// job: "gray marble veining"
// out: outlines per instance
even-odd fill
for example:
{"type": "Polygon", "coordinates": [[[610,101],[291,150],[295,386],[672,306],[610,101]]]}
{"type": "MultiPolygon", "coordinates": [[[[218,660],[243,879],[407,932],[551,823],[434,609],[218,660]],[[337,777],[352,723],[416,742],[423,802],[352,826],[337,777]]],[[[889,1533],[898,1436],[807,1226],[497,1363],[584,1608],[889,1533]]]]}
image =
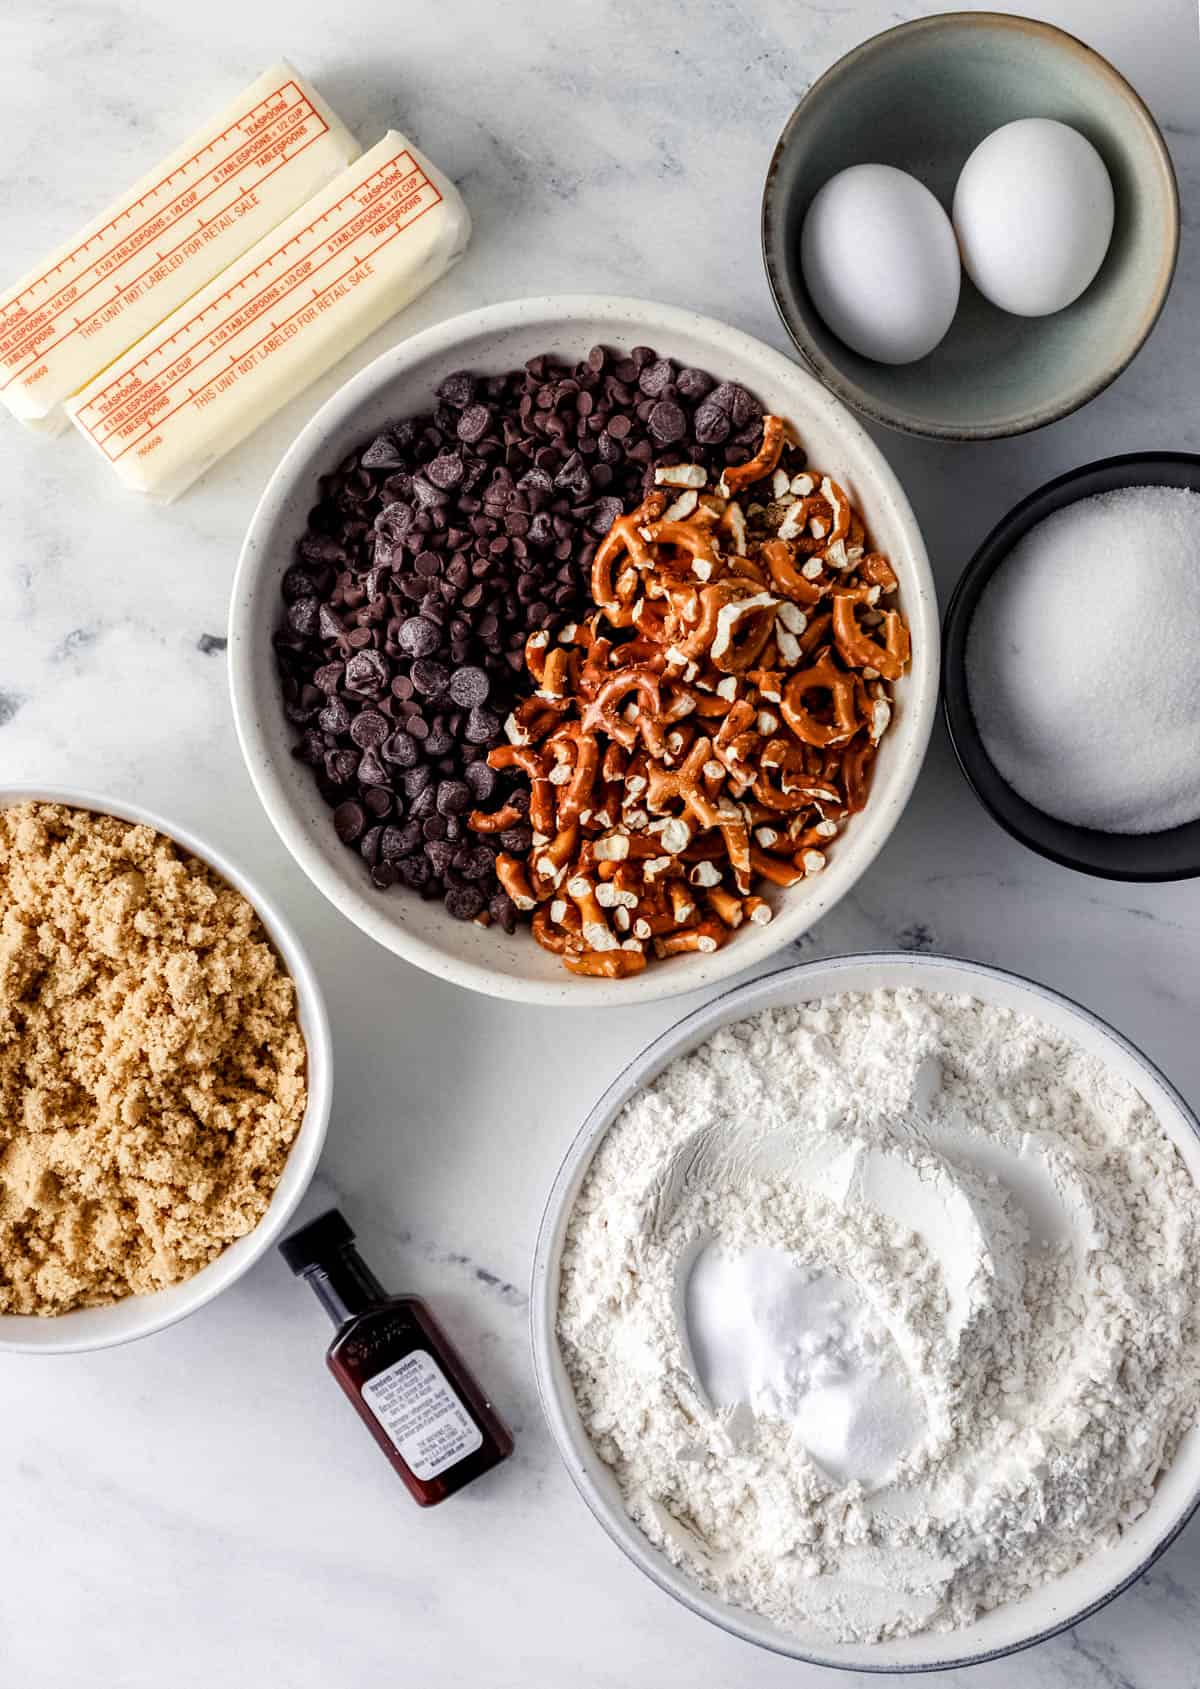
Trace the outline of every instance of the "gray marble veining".
{"type": "MultiPolygon", "coordinates": [[[[0,1361],[7,1455],[0,1483],[0,1682],[58,1689],[233,1684],[350,1689],[386,1682],[507,1689],[817,1685],[827,1679],[714,1633],[642,1581],[585,1515],[543,1431],[527,1354],[525,1285],[540,1207],[571,1132],[621,1062],[689,1005],[563,1019],[469,996],[405,970],[315,899],[275,838],[243,773],[229,717],[222,652],[228,591],[240,537],[265,478],[302,421],[349,374],[402,334],[485,302],[531,292],[617,291],[682,302],[784,345],[758,259],[758,195],[773,139],[807,81],[861,37],[925,9],[902,0],[592,0],[451,0],[443,5],[156,4],[149,0],[0,5],[0,269],[7,278],[33,262],[280,53],[295,59],[368,145],[391,122],[408,131],[460,182],[476,220],[472,251],[443,284],[295,403],[169,511],[138,507],[77,439],[32,439],[6,420],[0,432],[0,780],[83,784],[138,798],[207,833],[271,883],[322,966],[334,1022],[339,1083],[328,1154],[305,1211],[344,1201],[378,1270],[393,1284],[428,1292],[519,1433],[508,1467],[433,1515],[416,1513],[322,1371],[323,1317],[274,1258],[197,1317],[143,1345],[87,1358],[0,1361]]],[[[881,947],[947,951],[1010,966],[1077,996],[1139,1041],[1191,1098],[1200,1098],[1200,887],[1127,888],[1079,878],[1025,854],[976,807],[939,731],[912,807],[872,872],[801,948],[805,956],[881,947]]],[[[1184,193],[1185,241],[1173,297],[1151,343],[1120,381],[1082,414],[1026,439],[957,449],[880,434],[924,525],[944,592],[993,520],[1040,481],[1092,457],[1151,446],[1199,450],[1200,48],[1191,0],[1045,0],[1040,10],[1113,57],[1165,123],[1184,193]]],[[[1018,1661],[949,1676],[955,1689],[1195,1689],[1200,1682],[1200,1526],[1115,1607],[1018,1661]]]]}

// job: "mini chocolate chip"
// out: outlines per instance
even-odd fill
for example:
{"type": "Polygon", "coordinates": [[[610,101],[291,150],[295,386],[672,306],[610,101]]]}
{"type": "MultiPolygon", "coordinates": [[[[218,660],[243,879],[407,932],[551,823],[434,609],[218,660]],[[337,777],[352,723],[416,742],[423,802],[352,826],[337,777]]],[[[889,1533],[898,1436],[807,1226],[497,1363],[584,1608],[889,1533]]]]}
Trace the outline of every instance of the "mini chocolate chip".
{"type": "Polygon", "coordinates": [[[384,829],[379,826],[373,826],[364,834],[359,842],[359,851],[363,858],[368,864],[373,866],[378,859],[381,840],[384,829]]]}

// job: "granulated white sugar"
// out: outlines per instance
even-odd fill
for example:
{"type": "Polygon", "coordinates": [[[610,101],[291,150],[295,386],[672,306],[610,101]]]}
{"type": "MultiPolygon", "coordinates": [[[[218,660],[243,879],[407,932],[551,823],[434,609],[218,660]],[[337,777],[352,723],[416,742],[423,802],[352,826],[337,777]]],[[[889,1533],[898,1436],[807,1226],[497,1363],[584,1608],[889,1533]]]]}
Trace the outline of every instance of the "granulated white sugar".
{"type": "Polygon", "coordinates": [[[970,702],[986,752],[1007,783],[1033,806],[1062,821],[1111,833],[1146,835],[1200,818],[1200,495],[1184,489],[1143,485],[1079,501],[1044,519],[1019,542],[985,589],[969,630],[966,658],[970,702]]]}

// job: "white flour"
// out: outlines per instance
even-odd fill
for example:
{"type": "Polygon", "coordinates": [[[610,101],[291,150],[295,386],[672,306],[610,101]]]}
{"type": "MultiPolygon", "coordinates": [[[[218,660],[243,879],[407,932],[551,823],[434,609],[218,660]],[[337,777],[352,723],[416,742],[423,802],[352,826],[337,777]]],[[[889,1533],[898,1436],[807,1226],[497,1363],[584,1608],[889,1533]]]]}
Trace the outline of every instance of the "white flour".
{"type": "Polygon", "coordinates": [[[726,1029],[632,1100],[599,1148],[571,1218],[563,1261],[558,1337],[586,1428],[644,1533],[711,1591],[796,1629],[815,1625],[847,1642],[960,1626],[1099,1550],[1143,1511],[1195,1412],[1200,1376],[1200,1194],[1147,1105],[1130,1087],[1047,1027],[966,998],[883,991],[768,1013],[726,1029]]]}

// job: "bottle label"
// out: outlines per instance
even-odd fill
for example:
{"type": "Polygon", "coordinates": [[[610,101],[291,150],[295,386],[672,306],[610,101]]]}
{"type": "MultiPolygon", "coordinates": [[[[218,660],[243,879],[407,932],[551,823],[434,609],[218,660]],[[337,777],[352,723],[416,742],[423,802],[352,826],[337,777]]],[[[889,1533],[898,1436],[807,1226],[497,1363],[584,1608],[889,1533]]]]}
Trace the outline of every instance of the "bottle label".
{"type": "Polygon", "coordinates": [[[372,1377],[362,1388],[363,1397],[413,1475],[420,1480],[431,1480],[482,1446],[483,1435],[446,1378],[438,1363],[427,1351],[418,1350],[372,1377]]]}

